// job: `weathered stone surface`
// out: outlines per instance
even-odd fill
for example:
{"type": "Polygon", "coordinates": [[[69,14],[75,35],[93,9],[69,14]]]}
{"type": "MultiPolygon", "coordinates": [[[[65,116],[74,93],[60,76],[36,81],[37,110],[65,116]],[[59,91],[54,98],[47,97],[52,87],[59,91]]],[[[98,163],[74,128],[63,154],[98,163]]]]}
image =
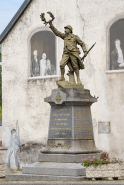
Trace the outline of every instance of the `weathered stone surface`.
{"type": "Polygon", "coordinates": [[[4,164],[0,164],[0,177],[5,177],[6,175],[7,170],[7,166],[4,162],[4,164]]]}
{"type": "Polygon", "coordinates": [[[59,89],[64,88],[75,88],[80,89],[78,88],[83,89],[84,89],[84,86],[83,85],[71,84],[67,81],[58,81],[57,84],[59,89]]]}
{"type": "Polygon", "coordinates": [[[82,166],[81,167],[81,163],[64,163],[44,162],[40,163],[42,162],[36,162],[38,163],[34,163],[26,166],[22,168],[22,173],[24,174],[28,174],[45,175],[66,176],[85,176],[86,172],[86,168],[82,166]]]}
{"type": "Polygon", "coordinates": [[[95,167],[95,171],[100,171],[101,170],[101,166],[99,165],[95,167]]]}
{"type": "Polygon", "coordinates": [[[110,170],[112,171],[108,171],[108,177],[114,177],[114,171],[110,170]]]}
{"type": "MultiPolygon", "coordinates": [[[[121,165],[119,163],[115,163],[114,165],[113,163],[111,167],[115,170],[120,170],[121,169],[121,165]]],[[[110,163],[108,166],[108,170],[110,170],[110,163]]]]}
{"type": "Polygon", "coordinates": [[[120,168],[124,170],[124,163],[120,163],[120,168]]]}
{"type": "Polygon", "coordinates": [[[104,170],[102,171],[108,170],[108,165],[106,164],[102,165],[101,166],[101,171],[104,170]]]}
{"type": "Polygon", "coordinates": [[[120,176],[123,177],[124,177],[124,170],[120,170],[120,176]]]}
{"type": "Polygon", "coordinates": [[[87,173],[89,171],[95,171],[95,167],[93,165],[91,165],[87,167],[86,168],[87,173]]]}
{"type": "Polygon", "coordinates": [[[20,173],[16,174],[8,175],[6,177],[6,181],[81,181],[85,179],[85,176],[73,177],[75,176],[63,176],[47,175],[41,175],[25,174],[18,174],[20,173]]]}
{"type": "Polygon", "coordinates": [[[102,177],[102,173],[99,171],[94,171],[93,173],[94,177],[99,177],[97,178],[102,177]]]}
{"type": "Polygon", "coordinates": [[[124,177],[124,170],[122,169],[121,168],[123,163],[114,163],[116,164],[111,164],[99,165],[96,167],[95,167],[92,165],[88,167],[86,167],[86,176],[87,178],[91,178],[94,177],[92,178],[105,177],[109,177],[107,178],[116,177],[124,177]]]}
{"type": "Polygon", "coordinates": [[[70,154],[65,154],[67,155],[63,154],[39,154],[38,157],[39,162],[59,162],[63,163],[61,162],[68,163],[81,163],[83,158],[89,159],[89,157],[91,157],[96,156],[97,160],[99,158],[99,154],[95,153],[91,154],[74,154],[76,155],[70,154]]]}
{"type": "Polygon", "coordinates": [[[19,149],[17,153],[18,155],[19,164],[21,169],[22,169],[22,167],[29,164],[34,163],[38,161],[38,154],[39,154],[41,150],[45,145],[44,145],[41,143],[29,142],[31,143],[26,143],[19,146],[19,149]]]}
{"type": "Polygon", "coordinates": [[[88,106],[93,105],[91,104],[97,101],[97,99],[96,98],[91,96],[90,93],[90,91],[86,89],[81,89],[71,88],[69,89],[56,89],[52,90],[52,92],[50,96],[44,99],[46,103],[47,102],[51,105],[64,105],[68,106],[69,105],[78,106],[83,105],[81,106],[86,105],[90,105],[88,106]],[[62,99],[58,101],[57,98],[59,92],[61,98],[59,99],[62,99]]]}
{"type": "Polygon", "coordinates": [[[10,170],[8,168],[6,164],[2,159],[1,157],[0,160],[0,177],[5,177],[7,175],[5,174],[10,174],[10,170]]]}
{"type": "MultiPolygon", "coordinates": [[[[116,164],[114,165],[115,164],[110,164],[105,166],[108,168],[109,172],[110,171],[114,169],[114,166],[116,166],[116,164]]],[[[104,167],[103,166],[103,168],[104,168],[104,167]]]]}
{"type": "Polygon", "coordinates": [[[73,139],[48,139],[47,146],[47,147],[42,149],[41,152],[44,153],[54,153],[58,154],[56,153],[63,154],[85,154],[100,153],[100,150],[97,149],[95,145],[95,141],[94,140],[73,139]]]}
{"type": "Polygon", "coordinates": [[[93,177],[93,173],[90,171],[86,170],[86,177],[88,178],[92,178],[93,177]]]}
{"type": "Polygon", "coordinates": [[[101,174],[102,172],[102,177],[110,177],[108,175],[108,171],[107,170],[105,171],[100,171],[101,174]]]}
{"type": "Polygon", "coordinates": [[[121,170],[115,170],[114,173],[114,177],[121,177],[121,170]]]}

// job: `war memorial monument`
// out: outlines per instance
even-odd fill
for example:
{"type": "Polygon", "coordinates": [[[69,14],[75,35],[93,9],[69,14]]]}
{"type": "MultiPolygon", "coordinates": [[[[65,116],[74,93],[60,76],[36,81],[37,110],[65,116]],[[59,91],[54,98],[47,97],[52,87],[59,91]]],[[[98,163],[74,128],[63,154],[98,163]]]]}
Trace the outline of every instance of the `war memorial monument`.
{"type": "Polygon", "coordinates": [[[55,28],[53,24],[54,17],[52,13],[48,12],[52,20],[46,21],[44,12],[41,14],[41,18],[45,25],[49,24],[51,29],[55,35],[63,39],[64,41],[64,48],[62,58],[60,65],[61,77],[57,81],[58,89],[53,89],[51,95],[43,100],[48,103],[49,103],[51,107],[51,111],[49,125],[49,131],[48,136],[47,147],[43,148],[39,156],[39,162],[35,163],[25,166],[22,170],[22,174],[15,174],[7,175],[6,180],[22,180],[42,181],[46,180],[61,181],[72,181],[81,180],[86,177],[86,172],[85,167],[81,166],[82,158],[87,158],[94,155],[98,157],[100,152],[100,150],[96,148],[94,139],[92,123],[92,119],[90,107],[93,103],[97,102],[97,98],[90,96],[90,90],[84,88],[81,82],[79,72],[84,68],[83,59],[87,56],[88,52],[92,49],[94,45],[87,51],[86,47],[84,43],[78,36],[73,34],[73,28],[69,25],[65,26],[65,33],[62,33],[55,28]],[[65,68],[66,64],[69,69],[68,75],[69,77],[69,81],[65,81],[65,68]],[[80,56],[80,52],[77,46],[78,43],[80,45],[84,53],[84,56],[81,60],[80,56]]]}

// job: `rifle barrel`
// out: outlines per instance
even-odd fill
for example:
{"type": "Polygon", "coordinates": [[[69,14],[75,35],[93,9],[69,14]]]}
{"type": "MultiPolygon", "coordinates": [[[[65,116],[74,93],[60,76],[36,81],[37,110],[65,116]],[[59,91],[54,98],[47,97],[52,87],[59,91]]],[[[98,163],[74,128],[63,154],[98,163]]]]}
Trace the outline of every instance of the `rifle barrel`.
{"type": "MultiPolygon", "coordinates": [[[[96,43],[96,41],[87,52],[87,55],[89,53],[92,48],[93,48],[96,43]]],[[[84,56],[80,59],[83,60],[84,60],[85,56],[84,56]]]]}
{"type": "Polygon", "coordinates": [[[93,48],[96,43],[97,42],[95,42],[88,51],[87,53],[89,53],[89,51],[93,48]]]}

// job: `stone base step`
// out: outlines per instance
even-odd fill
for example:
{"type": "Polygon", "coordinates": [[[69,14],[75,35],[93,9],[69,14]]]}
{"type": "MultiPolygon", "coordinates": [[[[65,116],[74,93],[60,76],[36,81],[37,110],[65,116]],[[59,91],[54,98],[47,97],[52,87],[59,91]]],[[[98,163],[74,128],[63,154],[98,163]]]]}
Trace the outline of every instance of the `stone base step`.
{"type": "Polygon", "coordinates": [[[87,177],[84,176],[80,176],[76,177],[72,176],[62,176],[46,175],[40,175],[26,174],[16,173],[18,174],[14,174],[6,175],[6,181],[80,181],[85,180],[83,179],[87,177]]]}
{"type": "Polygon", "coordinates": [[[81,163],[84,158],[88,159],[90,158],[88,157],[93,158],[94,155],[98,160],[99,156],[99,153],[85,154],[44,154],[42,153],[38,155],[39,162],[51,162],[66,163],[81,163]]]}
{"type": "Polygon", "coordinates": [[[82,166],[81,167],[81,163],[62,163],[46,162],[35,162],[37,163],[30,164],[22,168],[22,174],[30,174],[43,175],[47,175],[64,176],[72,176],[70,177],[75,176],[75,177],[78,176],[85,176],[86,174],[86,168],[82,166]]]}
{"type": "MultiPolygon", "coordinates": [[[[47,146],[41,149],[41,153],[48,154],[72,154],[70,155],[76,154],[74,155],[81,154],[92,154],[97,153],[97,154],[101,152],[98,148],[96,148],[94,139],[70,139],[54,138],[49,139],[51,138],[49,138],[47,142],[47,146]]],[[[68,123],[71,124],[73,123],[68,123]]]]}

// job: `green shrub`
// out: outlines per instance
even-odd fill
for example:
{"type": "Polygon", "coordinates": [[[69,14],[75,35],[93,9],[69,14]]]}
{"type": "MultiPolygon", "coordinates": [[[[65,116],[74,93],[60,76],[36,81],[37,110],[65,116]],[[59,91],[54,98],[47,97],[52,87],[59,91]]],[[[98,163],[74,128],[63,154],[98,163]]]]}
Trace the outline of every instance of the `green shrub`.
{"type": "Polygon", "coordinates": [[[99,165],[99,164],[103,164],[116,163],[123,163],[123,161],[118,159],[114,158],[111,160],[110,160],[108,152],[101,152],[100,156],[100,160],[96,159],[96,156],[90,157],[89,155],[89,159],[85,159],[87,158],[82,159],[82,164],[80,164],[86,167],[87,166],[93,165],[95,167],[99,165]]]}
{"type": "Polygon", "coordinates": [[[92,156],[94,157],[89,157],[89,159],[88,160],[84,158],[83,160],[82,158],[82,165],[84,166],[88,166],[92,165],[96,167],[97,166],[100,164],[109,164],[110,162],[110,160],[105,158],[103,159],[99,159],[101,160],[96,159],[96,156],[92,156]]]}

